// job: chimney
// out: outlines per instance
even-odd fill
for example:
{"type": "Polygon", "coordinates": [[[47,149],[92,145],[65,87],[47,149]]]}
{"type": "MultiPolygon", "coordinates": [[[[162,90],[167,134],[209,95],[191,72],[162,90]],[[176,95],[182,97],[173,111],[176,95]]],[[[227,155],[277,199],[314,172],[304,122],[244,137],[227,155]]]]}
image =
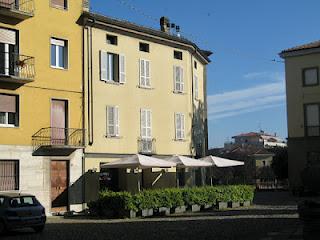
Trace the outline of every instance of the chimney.
{"type": "Polygon", "coordinates": [[[162,31],[169,34],[170,32],[170,22],[168,18],[163,16],[163,17],[160,18],[160,23],[161,31],[162,31]]]}

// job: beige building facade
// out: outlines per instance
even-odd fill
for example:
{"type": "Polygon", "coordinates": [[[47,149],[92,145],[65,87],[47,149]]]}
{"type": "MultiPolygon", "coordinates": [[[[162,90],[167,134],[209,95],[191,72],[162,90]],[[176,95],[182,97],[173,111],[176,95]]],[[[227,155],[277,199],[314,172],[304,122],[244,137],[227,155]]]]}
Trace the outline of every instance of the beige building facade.
{"type": "MultiPolygon", "coordinates": [[[[211,53],[200,50],[195,44],[184,39],[166,32],[166,24],[161,26],[163,31],[146,28],[124,21],[114,19],[95,14],[85,13],[80,20],[84,28],[84,68],[85,126],[87,130],[86,138],[88,145],[85,150],[85,172],[100,172],[101,164],[113,161],[123,157],[138,153],[163,158],[176,154],[194,157],[205,156],[207,147],[206,66],[210,61],[208,57],[211,53]]],[[[164,173],[155,169],[144,171],[144,182],[148,185],[154,186],[154,180],[161,175],[175,174],[175,169],[170,169],[164,173]]],[[[119,170],[118,183],[128,190],[128,183],[133,181],[129,180],[131,172],[119,170]]],[[[163,181],[163,185],[175,185],[175,180],[171,177],[164,177],[156,183],[163,181]]],[[[163,17],[162,21],[169,21],[163,17]]]]}
{"type": "Polygon", "coordinates": [[[320,56],[320,41],[288,49],[281,52],[280,56],[285,59],[286,84],[287,100],[288,139],[289,174],[290,187],[294,190],[304,190],[303,179],[303,172],[307,169],[314,169],[319,166],[320,162],[320,91],[319,78],[320,56]]]}

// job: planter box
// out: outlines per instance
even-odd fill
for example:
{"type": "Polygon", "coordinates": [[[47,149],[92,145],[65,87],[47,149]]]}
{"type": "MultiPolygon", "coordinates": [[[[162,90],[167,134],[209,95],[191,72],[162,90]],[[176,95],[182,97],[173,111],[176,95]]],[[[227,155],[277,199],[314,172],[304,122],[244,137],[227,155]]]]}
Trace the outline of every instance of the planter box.
{"type": "Polygon", "coordinates": [[[199,205],[195,205],[197,204],[191,206],[191,211],[194,212],[200,212],[201,208],[201,206],[199,205]]]}
{"type": "Polygon", "coordinates": [[[170,208],[165,207],[161,207],[160,209],[159,207],[159,214],[162,215],[166,215],[164,216],[170,215],[170,208]]]}
{"type": "Polygon", "coordinates": [[[136,218],[137,214],[137,212],[132,210],[122,210],[124,211],[120,211],[118,215],[118,217],[125,218],[136,218]]]}
{"type": "Polygon", "coordinates": [[[153,216],[153,209],[143,209],[142,212],[142,217],[146,217],[153,216]]]}
{"type": "Polygon", "coordinates": [[[204,211],[205,210],[208,210],[212,208],[214,206],[211,204],[207,204],[203,206],[204,211]]]}
{"type": "Polygon", "coordinates": [[[218,202],[218,206],[217,204],[219,210],[226,209],[227,209],[228,205],[228,203],[226,202],[218,202]]]}
{"type": "Polygon", "coordinates": [[[243,207],[250,207],[251,204],[250,201],[246,201],[241,204],[243,207]]]}
{"type": "Polygon", "coordinates": [[[240,202],[231,202],[231,208],[239,208],[240,206],[240,202]]]}
{"type": "Polygon", "coordinates": [[[176,207],[174,211],[174,213],[182,213],[186,212],[186,206],[179,206],[181,207],[176,207]]]}

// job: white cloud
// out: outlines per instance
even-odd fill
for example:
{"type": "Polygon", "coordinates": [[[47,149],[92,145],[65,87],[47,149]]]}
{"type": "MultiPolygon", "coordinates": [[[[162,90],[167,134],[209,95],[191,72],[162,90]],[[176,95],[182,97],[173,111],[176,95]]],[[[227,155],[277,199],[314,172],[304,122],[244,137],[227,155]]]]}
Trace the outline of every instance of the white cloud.
{"type": "MultiPolygon", "coordinates": [[[[208,96],[208,116],[210,120],[217,119],[227,118],[233,116],[240,115],[246,113],[259,111],[267,109],[279,107],[284,105],[285,101],[285,90],[284,79],[280,80],[281,76],[273,73],[273,82],[264,84],[257,85],[249,88],[220,93],[208,96]]],[[[264,73],[255,73],[247,74],[247,78],[253,78],[261,76],[267,76],[271,78],[272,73],[271,75],[268,71],[264,73]]]]}
{"type": "Polygon", "coordinates": [[[282,72],[269,72],[265,71],[267,72],[254,72],[248,73],[243,76],[245,79],[254,80],[263,80],[272,81],[276,81],[280,82],[285,80],[285,74],[282,72]]]}

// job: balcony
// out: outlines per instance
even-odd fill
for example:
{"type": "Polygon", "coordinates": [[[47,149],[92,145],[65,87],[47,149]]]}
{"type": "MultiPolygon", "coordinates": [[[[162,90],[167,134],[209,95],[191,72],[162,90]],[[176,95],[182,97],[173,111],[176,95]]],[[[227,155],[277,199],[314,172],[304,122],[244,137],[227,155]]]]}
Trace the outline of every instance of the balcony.
{"type": "Polygon", "coordinates": [[[73,152],[78,149],[85,148],[84,139],[84,129],[62,128],[55,128],[49,127],[47,128],[42,128],[36,133],[32,136],[33,154],[35,156],[69,156],[73,152]]]}
{"type": "Polygon", "coordinates": [[[22,21],[33,16],[34,14],[34,0],[0,0],[0,15],[5,17],[8,18],[19,21],[22,21]]]}
{"type": "Polygon", "coordinates": [[[156,153],[156,149],[155,146],[156,140],[154,139],[147,139],[139,138],[138,141],[138,152],[141,154],[148,155],[152,155],[156,153]]]}
{"type": "Polygon", "coordinates": [[[11,53],[4,52],[0,53],[0,82],[15,83],[23,84],[34,81],[35,74],[34,59],[33,57],[12,53],[11,53]]]}
{"type": "Polygon", "coordinates": [[[90,5],[90,0],[83,0],[83,8],[85,11],[89,11],[90,5]]]}

